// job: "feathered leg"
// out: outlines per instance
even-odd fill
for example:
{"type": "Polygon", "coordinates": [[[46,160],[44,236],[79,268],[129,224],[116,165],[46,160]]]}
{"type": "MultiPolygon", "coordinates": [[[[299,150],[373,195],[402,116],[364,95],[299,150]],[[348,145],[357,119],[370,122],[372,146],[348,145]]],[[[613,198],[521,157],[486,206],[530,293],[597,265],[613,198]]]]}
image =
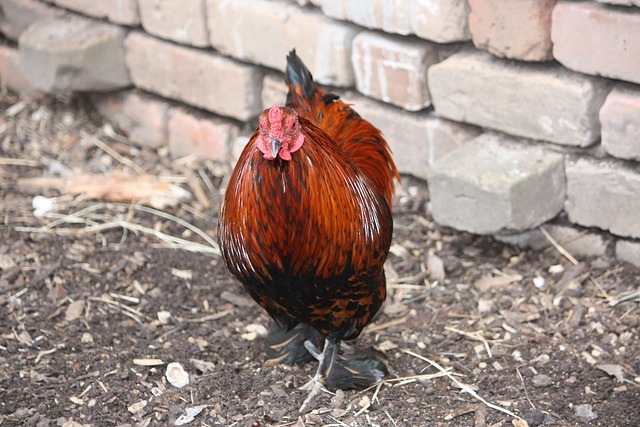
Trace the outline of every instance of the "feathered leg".
{"type": "Polygon", "coordinates": [[[305,342],[309,341],[315,346],[320,346],[325,338],[317,331],[308,325],[300,324],[289,330],[276,323],[270,329],[266,342],[267,365],[287,364],[288,365],[299,365],[318,359],[305,347],[305,342]]]}

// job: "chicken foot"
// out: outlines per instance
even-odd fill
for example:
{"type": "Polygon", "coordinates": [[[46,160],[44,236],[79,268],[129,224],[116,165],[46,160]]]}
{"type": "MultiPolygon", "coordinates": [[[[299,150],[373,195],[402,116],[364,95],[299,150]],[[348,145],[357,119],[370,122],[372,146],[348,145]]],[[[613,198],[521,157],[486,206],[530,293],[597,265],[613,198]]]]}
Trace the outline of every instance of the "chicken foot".
{"type": "Polygon", "coordinates": [[[304,413],[309,405],[313,400],[323,389],[323,384],[335,362],[338,351],[338,343],[335,341],[327,338],[322,352],[320,353],[313,343],[309,341],[304,341],[305,348],[319,361],[319,365],[315,375],[309,382],[300,387],[300,390],[309,391],[309,395],[305,400],[299,410],[300,413],[304,413]]]}

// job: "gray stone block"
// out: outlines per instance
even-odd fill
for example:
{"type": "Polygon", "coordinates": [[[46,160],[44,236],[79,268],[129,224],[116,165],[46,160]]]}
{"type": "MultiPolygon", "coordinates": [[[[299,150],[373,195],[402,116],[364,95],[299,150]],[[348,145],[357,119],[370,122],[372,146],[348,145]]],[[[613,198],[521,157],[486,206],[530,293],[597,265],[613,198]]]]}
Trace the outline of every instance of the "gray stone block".
{"type": "Polygon", "coordinates": [[[35,0],[0,0],[0,32],[10,39],[17,40],[26,29],[36,21],[47,18],[52,18],[63,15],[64,11],[52,7],[35,0]]]}
{"type": "Polygon", "coordinates": [[[604,79],[579,74],[568,70],[556,64],[529,64],[499,59],[487,53],[467,50],[455,54],[443,61],[430,67],[428,73],[428,82],[433,104],[438,115],[452,120],[465,122],[497,130],[521,137],[554,142],[560,144],[575,146],[588,146],[600,139],[600,125],[598,113],[611,87],[611,83],[604,79]]]}
{"type": "Polygon", "coordinates": [[[447,154],[434,164],[428,173],[428,182],[431,200],[431,212],[436,222],[459,229],[481,234],[506,233],[526,230],[539,225],[554,217],[561,211],[565,197],[565,185],[563,156],[534,145],[529,140],[518,140],[501,134],[487,133],[476,138],[469,143],[447,154]]]}
{"type": "Polygon", "coordinates": [[[580,159],[576,161],[568,161],[565,167],[567,182],[567,199],[565,205],[565,210],[571,222],[586,226],[595,226],[620,236],[640,238],[640,174],[636,169],[621,162],[590,159],[580,159]]]}
{"type": "Polygon", "coordinates": [[[20,52],[26,77],[34,87],[47,93],[66,94],[77,91],[107,91],[129,86],[131,82],[125,63],[123,43],[126,31],[117,26],[75,16],[70,16],[66,18],[42,20],[35,23],[22,33],[19,39],[20,52]]]}
{"type": "Polygon", "coordinates": [[[615,253],[617,258],[622,261],[627,262],[635,266],[640,268],[640,242],[637,242],[625,240],[618,240],[616,243],[615,253]]]}

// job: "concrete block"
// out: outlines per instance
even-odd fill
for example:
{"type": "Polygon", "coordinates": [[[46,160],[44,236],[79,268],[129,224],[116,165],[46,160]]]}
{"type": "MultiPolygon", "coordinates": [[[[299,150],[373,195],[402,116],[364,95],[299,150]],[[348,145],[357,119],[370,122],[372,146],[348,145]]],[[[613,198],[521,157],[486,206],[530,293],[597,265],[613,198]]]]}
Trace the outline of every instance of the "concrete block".
{"type": "Polygon", "coordinates": [[[138,4],[137,0],[100,0],[96,1],[78,0],[53,0],[51,2],[57,5],[95,18],[106,19],[113,23],[131,26],[136,26],[140,24],[140,17],[138,11],[138,4]]]}
{"type": "Polygon", "coordinates": [[[484,52],[464,50],[429,68],[428,75],[429,88],[436,112],[442,117],[499,130],[517,136],[575,146],[588,146],[599,140],[600,132],[598,113],[611,87],[610,81],[576,73],[554,64],[526,64],[498,59],[484,52]]]}
{"type": "Polygon", "coordinates": [[[588,227],[594,226],[608,231],[619,236],[636,238],[640,237],[640,172],[620,162],[582,158],[577,160],[568,160],[565,167],[567,182],[567,199],[565,205],[565,210],[571,222],[588,227]]]}
{"type": "Polygon", "coordinates": [[[15,48],[5,45],[0,45],[0,85],[4,88],[8,89],[23,96],[36,99],[44,96],[44,94],[33,87],[25,77],[20,58],[19,51],[15,48]]]}
{"type": "Polygon", "coordinates": [[[623,240],[621,239],[616,242],[615,252],[616,258],[622,261],[627,262],[639,268],[640,268],[640,242],[635,241],[623,240]]]}
{"type": "Polygon", "coordinates": [[[546,61],[552,59],[551,26],[551,13],[558,0],[502,0],[497,8],[495,1],[487,0],[469,0],[470,11],[469,16],[469,26],[473,42],[476,47],[486,50],[496,56],[528,61],[546,61]]]}
{"type": "Polygon", "coordinates": [[[98,111],[120,131],[127,135],[130,141],[135,144],[151,148],[157,148],[167,145],[167,128],[168,114],[171,104],[164,100],[138,90],[126,90],[105,94],[95,95],[93,99],[98,111]]]}
{"type": "MultiPolygon", "coordinates": [[[[590,232],[571,226],[552,224],[545,224],[544,229],[572,255],[579,258],[583,257],[600,256],[605,256],[610,248],[613,244],[613,238],[608,234],[590,232]]],[[[544,235],[539,228],[516,234],[494,236],[496,240],[522,248],[530,248],[534,250],[541,250],[549,248],[552,246],[548,239],[544,235]]]]}
{"type": "Polygon", "coordinates": [[[207,0],[207,14],[211,45],[223,54],[245,61],[266,66],[283,72],[286,65],[286,54],[294,47],[312,73],[316,82],[338,86],[353,86],[354,78],[351,63],[351,43],[359,29],[351,25],[329,19],[316,10],[305,8],[280,0],[254,0],[250,2],[243,1],[207,0]]]}
{"type": "Polygon", "coordinates": [[[602,130],[602,145],[607,153],[617,158],[640,161],[640,86],[620,84],[615,86],[607,98],[599,114],[602,130]]]}
{"type": "Polygon", "coordinates": [[[494,234],[526,230],[539,225],[554,217],[561,211],[565,197],[565,183],[562,155],[531,145],[530,141],[514,139],[504,135],[489,133],[479,136],[469,143],[447,154],[429,169],[428,182],[431,200],[431,212],[435,221],[443,225],[479,234],[494,234]]]}
{"type": "Polygon", "coordinates": [[[125,41],[126,58],[133,82],[137,86],[148,91],[223,115],[245,121],[258,116],[262,110],[260,98],[263,74],[257,67],[242,64],[214,53],[177,45],[157,39],[139,32],[129,34],[125,41]]]}
{"type": "Polygon", "coordinates": [[[595,0],[595,1],[600,3],[616,5],[629,6],[639,6],[640,8],[640,0],[595,0]]]}
{"type": "Polygon", "coordinates": [[[239,126],[233,122],[198,111],[182,107],[178,107],[171,111],[168,127],[169,131],[169,150],[172,157],[177,158],[193,154],[212,160],[223,161],[229,160],[230,145],[239,133],[239,126]]]}
{"type": "Polygon", "coordinates": [[[469,8],[466,0],[439,0],[417,1],[377,0],[323,0],[321,6],[323,13],[333,18],[353,22],[364,27],[402,35],[414,34],[421,38],[440,43],[449,43],[470,40],[470,35],[467,22],[469,8]]]}
{"type": "Polygon", "coordinates": [[[640,83],[640,9],[610,7],[590,1],[560,2],[553,11],[552,22],[553,55],[561,63],[571,69],[584,73],[604,76],[636,83],[640,83]]]}
{"type": "Polygon", "coordinates": [[[401,173],[409,174],[422,179],[426,179],[429,168],[441,158],[451,151],[469,142],[481,132],[479,128],[439,118],[431,113],[411,113],[353,93],[346,93],[341,96],[344,101],[350,103],[357,112],[380,130],[389,144],[392,151],[394,160],[401,173]]]}
{"type": "Polygon", "coordinates": [[[280,73],[269,73],[264,76],[261,98],[262,104],[262,109],[270,108],[273,104],[281,106],[285,105],[288,88],[284,80],[284,75],[280,73]]]}
{"type": "Polygon", "coordinates": [[[50,19],[61,16],[64,12],[61,10],[47,5],[37,0],[0,0],[0,32],[8,38],[12,40],[17,41],[20,36],[30,25],[39,20],[44,19],[50,19]]]}
{"type": "Polygon", "coordinates": [[[143,29],[153,35],[180,43],[200,47],[206,47],[210,45],[205,12],[205,0],[138,0],[143,29]]]}
{"type": "Polygon", "coordinates": [[[366,31],[358,34],[353,41],[352,61],[356,80],[356,86],[359,92],[370,97],[395,105],[410,111],[417,111],[429,106],[431,102],[427,84],[427,68],[439,61],[439,48],[434,44],[410,40],[396,36],[383,35],[375,32],[366,31]]]}
{"type": "Polygon", "coordinates": [[[131,81],[125,64],[123,43],[125,32],[121,27],[75,16],[49,20],[40,20],[28,28],[19,38],[21,58],[26,77],[35,88],[47,93],[66,94],[77,91],[106,91],[122,88],[130,85],[131,81]]]}

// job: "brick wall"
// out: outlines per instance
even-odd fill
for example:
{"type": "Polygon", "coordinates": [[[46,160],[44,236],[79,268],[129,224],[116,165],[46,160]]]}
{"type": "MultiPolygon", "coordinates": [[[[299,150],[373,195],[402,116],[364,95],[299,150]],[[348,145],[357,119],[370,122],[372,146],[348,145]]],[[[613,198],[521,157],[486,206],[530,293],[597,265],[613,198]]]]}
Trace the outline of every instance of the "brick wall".
{"type": "Polygon", "coordinates": [[[0,82],[28,97],[89,91],[99,110],[135,143],[156,148],[165,147],[175,157],[194,153],[216,160],[233,162],[247,138],[244,122],[252,123],[263,108],[285,101],[282,74],[286,53],[294,46],[319,81],[354,104],[356,109],[385,133],[401,171],[428,180],[431,195],[430,210],[436,222],[477,233],[491,233],[507,241],[536,246],[541,238],[535,227],[557,218],[546,228],[560,240],[587,228],[591,232],[566,245],[577,255],[597,255],[608,251],[640,266],[640,2],[636,0],[500,0],[433,0],[0,0],[0,31],[11,43],[0,44],[0,82]]]}

